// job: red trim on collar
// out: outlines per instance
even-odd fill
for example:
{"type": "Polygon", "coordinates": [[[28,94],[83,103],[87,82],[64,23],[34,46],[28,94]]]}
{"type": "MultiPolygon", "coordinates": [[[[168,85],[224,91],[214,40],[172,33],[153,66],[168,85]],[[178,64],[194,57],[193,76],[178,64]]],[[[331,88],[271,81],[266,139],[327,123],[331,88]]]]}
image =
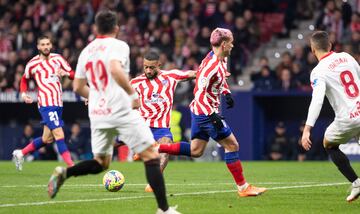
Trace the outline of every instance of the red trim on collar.
{"type": "Polygon", "coordinates": [[[321,57],[319,61],[320,61],[325,58],[332,54],[333,53],[335,52],[331,51],[325,55],[321,57]]]}
{"type": "Polygon", "coordinates": [[[95,37],[98,39],[110,38],[111,37],[103,35],[99,35],[95,37]]]}

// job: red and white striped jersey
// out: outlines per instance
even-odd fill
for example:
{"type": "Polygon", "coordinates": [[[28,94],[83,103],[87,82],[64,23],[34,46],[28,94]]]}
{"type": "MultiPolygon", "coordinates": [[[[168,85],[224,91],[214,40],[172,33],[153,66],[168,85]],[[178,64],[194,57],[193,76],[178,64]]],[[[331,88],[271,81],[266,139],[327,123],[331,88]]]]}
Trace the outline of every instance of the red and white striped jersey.
{"type": "Polygon", "coordinates": [[[227,65],[226,59],[220,61],[214,53],[215,52],[211,51],[207,55],[202,61],[196,76],[196,82],[194,90],[194,98],[190,105],[190,109],[194,114],[199,115],[203,114],[208,115],[212,114],[214,112],[218,113],[218,109],[220,104],[220,95],[230,93],[228,85],[226,81],[227,65]]]}
{"type": "Polygon", "coordinates": [[[179,70],[161,70],[158,74],[154,79],[149,79],[143,74],[131,80],[131,83],[133,87],[139,95],[141,107],[139,109],[141,115],[145,120],[149,127],[158,128],[169,128],[169,125],[171,116],[171,112],[173,105],[173,101],[175,89],[178,82],[189,78],[188,72],[186,72],[179,70]]]}
{"type": "Polygon", "coordinates": [[[45,60],[41,59],[39,55],[32,58],[26,65],[25,70],[24,77],[29,80],[31,77],[35,80],[38,87],[38,107],[55,106],[63,106],[62,97],[62,88],[60,78],[56,75],[56,71],[60,68],[70,73],[72,70],[69,64],[60,54],[50,53],[49,59],[45,60]]]}

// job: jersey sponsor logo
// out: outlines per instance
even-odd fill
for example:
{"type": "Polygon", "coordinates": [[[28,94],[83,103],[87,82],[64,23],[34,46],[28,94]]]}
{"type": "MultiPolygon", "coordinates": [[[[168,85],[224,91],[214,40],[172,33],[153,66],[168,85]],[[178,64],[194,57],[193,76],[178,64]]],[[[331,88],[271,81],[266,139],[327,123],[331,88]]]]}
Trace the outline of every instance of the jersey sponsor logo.
{"type": "Polygon", "coordinates": [[[46,78],[42,81],[44,81],[44,83],[55,83],[59,81],[60,81],[58,76],[55,74],[50,74],[49,77],[50,78],[46,78]]]}
{"type": "Polygon", "coordinates": [[[95,108],[91,110],[91,115],[96,115],[101,116],[108,115],[112,113],[112,109],[111,108],[99,109],[101,108],[97,109],[95,109],[95,108]]]}
{"type": "Polygon", "coordinates": [[[151,99],[146,99],[145,102],[146,104],[153,103],[162,103],[167,101],[168,99],[161,97],[162,96],[158,93],[153,92],[151,96],[151,99]]]}

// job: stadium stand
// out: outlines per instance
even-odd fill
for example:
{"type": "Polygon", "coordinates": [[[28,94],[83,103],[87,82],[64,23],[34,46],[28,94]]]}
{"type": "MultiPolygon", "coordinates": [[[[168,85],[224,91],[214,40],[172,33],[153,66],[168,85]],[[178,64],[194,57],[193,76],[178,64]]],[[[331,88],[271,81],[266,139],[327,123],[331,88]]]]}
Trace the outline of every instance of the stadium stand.
{"type": "MultiPolygon", "coordinates": [[[[39,128],[36,117],[28,117],[26,108],[18,104],[19,109],[15,111],[9,103],[20,102],[16,95],[19,89],[19,83],[24,70],[25,63],[37,52],[36,41],[38,36],[44,34],[50,36],[54,43],[54,51],[63,55],[74,69],[80,52],[84,46],[95,38],[93,20],[96,12],[103,9],[110,9],[116,11],[120,20],[120,31],[118,38],[127,41],[131,49],[131,77],[136,76],[142,72],[142,55],[150,49],[160,52],[163,68],[197,69],[202,58],[209,50],[209,39],[211,30],[218,26],[231,29],[234,34],[234,47],[229,62],[229,68],[231,75],[229,82],[233,92],[237,91],[250,93],[254,100],[267,99],[272,103],[281,98],[279,105],[288,101],[282,100],[288,96],[294,99],[300,99],[310,96],[309,74],[317,62],[312,54],[308,45],[308,37],[314,29],[327,30],[331,36],[335,52],[344,50],[350,53],[359,61],[360,57],[360,6],[358,1],[326,0],[319,1],[311,0],[245,0],[241,1],[231,0],[218,1],[210,0],[187,0],[183,1],[167,0],[160,1],[130,0],[98,0],[80,1],[60,0],[56,1],[44,0],[0,0],[0,105],[9,110],[9,114],[1,116],[0,139],[8,139],[20,132],[29,119],[35,130],[39,128]]],[[[262,130],[264,135],[271,135],[278,120],[291,120],[288,134],[293,137],[298,135],[298,125],[303,118],[291,118],[287,113],[288,118],[272,118],[262,130]]],[[[193,83],[182,83],[176,91],[175,102],[181,106],[187,106],[192,97],[193,83]]],[[[63,83],[65,101],[71,102],[80,101],[72,93],[71,81],[65,79],[63,83]]],[[[249,159],[264,159],[268,157],[267,136],[259,140],[263,148],[259,150],[260,155],[248,155],[249,159]]],[[[89,124],[85,121],[86,113],[79,113],[73,117],[67,116],[65,111],[65,120],[69,119],[71,123],[81,118],[81,127],[88,131],[89,124]]],[[[12,148],[0,149],[0,158],[9,158],[8,153],[12,148]]],[[[185,123],[189,126],[186,116],[189,110],[184,107],[185,123]]],[[[71,106],[80,112],[81,108],[72,102],[71,106]]],[[[35,84],[29,84],[30,89],[35,91],[35,84]]],[[[261,109],[267,103],[258,102],[261,109]]],[[[246,101],[240,100],[239,105],[246,101]]]]}

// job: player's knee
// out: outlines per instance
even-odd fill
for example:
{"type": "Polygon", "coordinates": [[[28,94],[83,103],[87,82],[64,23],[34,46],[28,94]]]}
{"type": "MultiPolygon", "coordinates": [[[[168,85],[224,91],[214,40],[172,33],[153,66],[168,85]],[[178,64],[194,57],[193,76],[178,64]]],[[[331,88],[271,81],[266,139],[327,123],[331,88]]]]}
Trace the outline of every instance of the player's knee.
{"type": "Polygon", "coordinates": [[[54,138],[57,139],[64,139],[64,134],[62,130],[58,130],[55,132],[53,132],[54,138]]]}
{"type": "Polygon", "coordinates": [[[231,142],[233,143],[229,143],[222,146],[228,151],[232,152],[239,151],[239,144],[236,142],[231,142]]]}
{"type": "Polygon", "coordinates": [[[51,137],[44,137],[46,138],[43,137],[42,139],[43,143],[48,144],[52,143],[53,141],[54,143],[54,137],[50,136],[51,137]]]}
{"type": "Polygon", "coordinates": [[[194,149],[196,150],[191,150],[191,157],[197,158],[202,156],[203,154],[203,150],[198,150],[194,149]]]}
{"type": "Polygon", "coordinates": [[[102,170],[107,170],[109,168],[109,164],[106,164],[105,163],[101,164],[102,166],[102,170]]]}
{"type": "Polygon", "coordinates": [[[235,143],[231,144],[229,148],[229,151],[235,152],[233,151],[239,151],[239,145],[236,141],[235,143]]]}
{"type": "Polygon", "coordinates": [[[97,169],[98,173],[99,173],[104,170],[107,170],[109,168],[110,162],[110,161],[106,159],[108,158],[101,157],[95,157],[94,159],[98,162],[99,166],[102,166],[98,168],[97,169]]]}
{"type": "Polygon", "coordinates": [[[140,153],[139,154],[140,157],[144,162],[150,160],[155,159],[159,159],[160,157],[159,153],[155,150],[154,149],[153,147],[150,147],[144,151],[140,153]]]}
{"type": "Polygon", "coordinates": [[[338,150],[339,149],[339,145],[335,145],[328,144],[324,145],[325,150],[328,152],[330,151],[328,150],[338,150]]]}
{"type": "Polygon", "coordinates": [[[167,137],[163,137],[161,138],[156,142],[159,144],[169,144],[173,143],[171,139],[167,137]]]}
{"type": "Polygon", "coordinates": [[[334,149],[338,149],[339,147],[340,146],[336,144],[332,144],[328,141],[324,139],[323,144],[323,145],[325,149],[325,150],[334,149]]]}

